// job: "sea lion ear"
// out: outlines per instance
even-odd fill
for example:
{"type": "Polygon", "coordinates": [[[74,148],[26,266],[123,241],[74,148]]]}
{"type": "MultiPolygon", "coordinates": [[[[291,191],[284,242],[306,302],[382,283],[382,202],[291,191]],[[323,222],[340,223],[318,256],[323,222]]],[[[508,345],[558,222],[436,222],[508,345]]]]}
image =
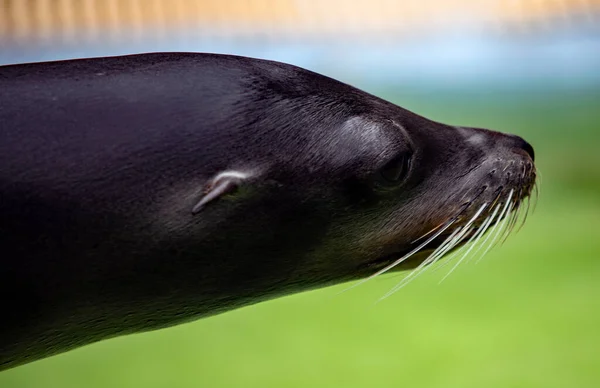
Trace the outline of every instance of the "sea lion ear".
{"type": "Polygon", "coordinates": [[[192,208],[192,214],[198,214],[208,203],[217,199],[224,195],[231,193],[237,190],[244,180],[250,177],[250,174],[234,170],[222,171],[208,182],[204,190],[204,194],[198,203],[192,208]]]}

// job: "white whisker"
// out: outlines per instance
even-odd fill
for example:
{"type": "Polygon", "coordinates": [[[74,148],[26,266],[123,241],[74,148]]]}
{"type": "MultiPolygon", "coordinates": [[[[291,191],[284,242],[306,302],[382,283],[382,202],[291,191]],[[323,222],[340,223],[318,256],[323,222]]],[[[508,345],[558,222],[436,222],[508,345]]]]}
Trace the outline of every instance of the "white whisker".
{"type": "Polygon", "coordinates": [[[491,246],[492,248],[498,245],[503,243],[503,239],[506,234],[511,232],[510,231],[510,222],[512,218],[512,214],[511,213],[514,203],[511,203],[509,207],[506,215],[502,221],[501,232],[498,233],[498,237],[491,246]]]}
{"type": "MultiPolygon", "coordinates": [[[[453,240],[449,242],[445,248],[437,253],[436,256],[431,258],[431,267],[433,267],[444,255],[450,251],[457,245],[461,243],[468,235],[472,230],[472,228],[468,230],[464,230],[464,232],[459,235],[455,236],[453,240]]],[[[442,268],[452,261],[449,260],[457,253],[453,253],[441,264],[430,271],[435,272],[442,268]]],[[[463,248],[459,248],[458,253],[461,249],[463,248]]]]}
{"type": "Polygon", "coordinates": [[[502,229],[502,225],[501,221],[504,219],[508,212],[508,208],[510,205],[510,201],[509,201],[512,190],[508,197],[506,201],[502,202],[502,201],[497,205],[496,211],[502,208],[495,220],[495,226],[491,227],[490,232],[487,237],[482,243],[481,246],[485,245],[485,242],[490,239],[494,240],[496,235],[500,233],[500,229],[502,229]],[[501,205],[504,204],[504,206],[501,205]]]}
{"type": "Polygon", "coordinates": [[[444,254],[448,248],[454,245],[454,239],[457,234],[462,230],[462,227],[459,227],[451,233],[442,243],[439,247],[432,252],[421,264],[414,269],[396,285],[377,301],[378,302],[388,297],[408,283],[411,278],[415,278],[423,271],[422,269],[430,263],[432,263],[438,258],[440,254],[444,254]]]}
{"type": "Polygon", "coordinates": [[[498,240],[498,244],[503,244],[510,235],[510,233],[511,233],[517,218],[518,218],[519,212],[519,207],[513,208],[512,207],[515,206],[513,202],[511,205],[511,210],[510,209],[506,216],[507,220],[506,223],[506,227],[498,240]]]}
{"type": "Polygon", "coordinates": [[[411,241],[411,244],[413,244],[425,238],[429,235],[434,232],[441,227],[446,223],[442,223],[438,225],[430,230],[419,237],[411,241]]]}
{"type": "Polygon", "coordinates": [[[538,199],[539,201],[539,193],[540,189],[537,180],[534,185],[533,189],[535,196],[535,198],[533,202],[532,213],[534,213],[537,207],[538,199]]]}
{"type": "MultiPolygon", "coordinates": [[[[464,247],[464,246],[458,249],[458,250],[447,257],[442,263],[432,270],[432,272],[436,272],[443,268],[450,263],[453,257],[460,252],[461,252],[464,247]]],[[[469,240],[466,244],[465,242],[465,247],[471,240],[470,238],[469,240]]],[[[473,238],[473,237],[474,236],[470,237],[473,238]]]]}
{"type": "MultiPolygon", "coordinates": [[[[476,256],[477,254],[489,239],[493,233],[497,225],[491,226],[502,205],[498,204],[494,209],[494,210],[489,218],[489,220],[486,225],[482,227],[481,239],[487,231],[491,229],[490,233],[486,236],[478,247],[473,253],[472,257],[476,256]]],[[[498,222],[500,218],[495,220],[498,222]]],[[[473,244],[475,245],[478,243],[476,242],[473,244]]],[[[469,262],[471,259],[469,257],[469,262]]]]}
{"type": "Polygon", "coordinates": [[[491,224],[494,217],[499,208],[496,208],[496,212],[490,216],[485,219],[484,223],[476,233],[469,239],[462,249],[458,251],[453,255],[447,259],[445,263],[441,266],[440,266],[435,270],[445,267],[448,263],[452,262],[452,258],[457,255],[463,252],[466,247],[466,250],[459,260],[456,263],[452,269],[440,280],[439,284],[441,284],[456,268],[465,258],[468,263],[472,257],[478,252],[485,241],[485,239],[481,245],[478,246],[479,240],[481,240],[491,224]],[[474,252],[472,256],[468,256],[471,252],[477,245],[479,248],[474,252]]]}
{"type": "Polygon", "coordinates": [[[481,239],[483,239],[471,257],[470,256],[467,260],[468,263],[481,249],[481,248],[489,238],[491,233],[487,237],[483,238],[486,232],[491,228],[494,230],[492,224],[501,207],[499,203],[494,209],[491,215],[488,217],[486,222],[482,225],[480,229],[481,233],[475,242],[473,242],[473,245],[477,245],[481,239]]]}
{"type": "Polygon", "coordinates": [[[395,261],[366,278],[340,292],[345,292],[354,288],[388,271],[401,263],[419,251],[440,235],[452,225],[453,225],[457,218],[451,220],[439,230],[426,240],[408,253],[395,261]]]}
{"type": "Polygon", "coordinates": [[[470,220],[462,227],[457,228],[435,251],[414,270],[408,275],[404,279],[381,298],[377,301],[381,301],[394,293],[406,285],[411,281],[421,274],[425,272],[427,268],[422,268],[428,265],[432,265],[445,254],[461,242],[462,239],[466,237],[471,230],[471,226],[487,206],[489,204],[485,203],[478,210],[470,220]]]}
{"type": "Polygon", "coordinates": [[[524,216],[523,216],[520,224],[516,232],[517,233],[521,230],[525,223],[529,214],[530,210],[531,198],[529,197],[526,198],[527,204],[527,205],[524,211],[524,216]]]}
{"type": "Polygon", "coordinates": [[[433,271],[437,271],[443,268],[450,263],[452,258],[460,253],[465,247],[471,243],[474,245],[476,245],[479,239],[483,236],[485,232],[492,222],[499,209],[498,205],[494,210],[491,216],[488,216],[484,221],[478,231],[470,237],[470,239],[465,243],[463,247],[446,259],[444,263],[433,270],[433,271]]]}
{"type": "MultiPolygon", "coordinates": [[[[440,284],[455,270],[468,255],[473,249],[476,245],[476,243],[470,244],[474,239],[478,239],[482,236],[486,229],[482,227],[468,240],[464,247],[469,246],[465,253],[461,257],[446,275],[442,278],[438,284],[440,284]]],[[[484,224],[492,219],[489,216],[484,222],[484,224]]]]}
{"type": "Polygon", "coordinates": [[[498,224],[494,228],[494,232],[492,233],[494,236],[482,255],[476,260],[476,264],[484,257],[494,244],[499,236],[501,231],[506,223],[507,218],[502,219],[506,214],[510,212],[509,208],[510,209],[512,204],[511,200],[514,190],[511,189],[505,203],[505,205],[502,211],[498,217],[498,224]]]}

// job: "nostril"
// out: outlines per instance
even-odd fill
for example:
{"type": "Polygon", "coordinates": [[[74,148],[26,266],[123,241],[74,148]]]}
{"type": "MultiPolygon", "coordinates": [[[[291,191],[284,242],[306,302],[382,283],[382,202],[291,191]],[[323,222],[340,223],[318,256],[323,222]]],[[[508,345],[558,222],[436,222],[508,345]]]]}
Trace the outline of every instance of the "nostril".
{"type": "Polygon", "coordinates": [[[533,161],[534,161],[535,155],[534,150],[531,144],[524,140],[521,141],[523,142],[522,149],[523,149],[528,153],[532,160],[533,161]]]}

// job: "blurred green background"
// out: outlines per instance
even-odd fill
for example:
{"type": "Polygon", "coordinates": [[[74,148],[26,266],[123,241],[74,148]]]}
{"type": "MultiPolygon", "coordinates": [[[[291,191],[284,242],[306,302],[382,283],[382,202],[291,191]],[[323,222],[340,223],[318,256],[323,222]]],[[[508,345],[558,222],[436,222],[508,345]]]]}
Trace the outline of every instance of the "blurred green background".
{"type": "MultiPolygon", "coordinates": [[[[570,30],[563,34],[563,51],[536,51],[541,41],[520,35],[510,38],[516,53],[484,57],[472,54],[486,45],[471,47],[465,63],[438,62],[444,72],[399,69],[405,78],[387,70],[375,78],[358,65],[354,74],[346,70],[361,62],[375,73],[387,52],[409,52],[407,46],[377,47],[369,40],[363,46],[380,54],[368,62],[348,46],[336,54],[345,55],[343,63],[336,62],[333,54],[326,63],[311,61],[305,46],[290,49],[287,41],[268,43],[266,51],[244,40],[233,47],[229,38],[215,46],[216,37],[205,45],[190,46],[193,51],[211,51],[205,47],[220,47],[223,52],[272,57],[327,72],[430,118],[452,124],[485,127],[521,135],[533,145],[542,179],[537,207],[522,230],[486,256],[482,262],[461,265],[444,283],[438,284],[449,268],[429,272],[381,303],[374,303],[403,277],[399,274],[384,276],[340,295],[345,285],[287,297],[169,329],[110,340],[0,373],[0,388],[53,387],[161,387],[493,387],[600,388],[600,96],[598,59],[587,50],[600,47],[598,35],[590,32],[575,38],[570,30]],[[585,41],[585,50],[575,50],[585,41]]],[[[3,62],[93,55],[150,50],[180,44],[168,41],[107,46],[76,46],[57,43],[13,42],[0,55],[3,62]]],[[[535,38],[553,42],[561,24],[552,20],[535,38]]]]}

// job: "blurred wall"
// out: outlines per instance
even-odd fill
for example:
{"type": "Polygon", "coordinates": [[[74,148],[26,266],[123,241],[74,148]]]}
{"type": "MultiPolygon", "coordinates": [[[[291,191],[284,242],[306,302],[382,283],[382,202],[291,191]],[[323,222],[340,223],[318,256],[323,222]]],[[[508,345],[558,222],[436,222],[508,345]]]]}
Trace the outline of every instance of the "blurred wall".
{"type": "Polygon", "coordinates": [[[128,39],[149,36],[167,36],[175,30],[200,29],[206,34],[234,38],[239,36],[260,35],[275,39],[315,36],[321,39],[325,36],[342,38],[351,35],[373,39],[401,39],[407,36],[437,33],[461,25],[499,33],[553,29],[558,24],[576,25],[582,22],[591,21],[600,8],[600,0],[454,0],[440,1],[406,0],[402,1],[388,0],[355,1],[337,0],[142,0],[1,0],[3,11],[0,15],[0,36],[5,40],[16,42],[36,42],[48,40],[57,40],[63,43],[72,43],[87,39],[102,40],[105,34],[128,39]]]}
{"type": "Polygon", "coordinates": [[[600,0],[408,0],[404,1],[384,0],[357,1],[326,0],[0,0],[0,64],[154,51],[206,51],[254,56],[289,62],[329,74],[361,86],[374,84],[424,88],[429,87],[480,87],[486,83],[498,87],[545,87],[549,83],[562,87],[578,88],[600,85],[600,0]]]}

